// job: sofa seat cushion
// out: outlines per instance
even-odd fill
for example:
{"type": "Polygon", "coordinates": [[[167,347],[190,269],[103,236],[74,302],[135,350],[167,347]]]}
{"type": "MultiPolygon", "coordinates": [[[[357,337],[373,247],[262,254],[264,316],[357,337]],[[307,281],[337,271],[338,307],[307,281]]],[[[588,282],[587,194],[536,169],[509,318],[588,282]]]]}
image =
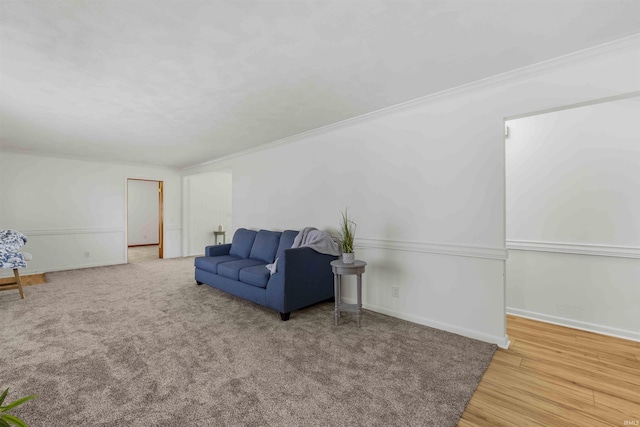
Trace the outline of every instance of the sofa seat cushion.
{"type": "Polygon", "coordinates": [[[236,261],[226,262],[219,265],[217,273],[221,276],[234,280],[239,280],[239,275],[240,271],[244,268],[250,267],[258,265],[267,266],[264,262],[260,260],[250,259],[241,259],[236,261]]]}
{"type": "Polygon", "coordinates": [[[267,269],[265,264],[257,265],[256,266],[246,267],[240,270],[239,275],[239,280],[244,283],[258,287],[262,288],[266,288],[268,282],[270,277],[270,271],[267,269]]]}
{"type": "Polygon", "coordinates": [[[195,267],[208,272],[218,274],[218,266],[223,263],[231,262],[236,261],[242,259],[238,257],[230,255],[222,255],[224,256],[208,257],[196,257],[194,263],[195,267]]]}

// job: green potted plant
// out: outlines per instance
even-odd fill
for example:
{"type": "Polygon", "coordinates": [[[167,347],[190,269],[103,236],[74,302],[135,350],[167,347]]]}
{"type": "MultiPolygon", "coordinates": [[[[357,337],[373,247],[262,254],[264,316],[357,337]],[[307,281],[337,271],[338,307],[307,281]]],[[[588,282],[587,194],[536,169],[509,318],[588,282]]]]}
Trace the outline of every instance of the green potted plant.
{"type": "Polygon", "coordinates": [[[19,427],[27,427],[27,425],[24,421],[17,417],[8,413],[12,409],[36,397],[35,395],[30,395],[14,401],[3,406],[4,401],[8,394],[9,388],[7,388],[0,396],[0,427],[11,427],[11,423],[12,424],[19,427]]]}
{"type": "Polygon", "coordinates": [[[340,232],[340,243],[343,254],[342,255],[343,264],[353,264],[355,259],[354,252],[354,240],[356,227],[356,223],[348,216],[348,209],[345,209],[345,211],[341,213],[340,232]]]}

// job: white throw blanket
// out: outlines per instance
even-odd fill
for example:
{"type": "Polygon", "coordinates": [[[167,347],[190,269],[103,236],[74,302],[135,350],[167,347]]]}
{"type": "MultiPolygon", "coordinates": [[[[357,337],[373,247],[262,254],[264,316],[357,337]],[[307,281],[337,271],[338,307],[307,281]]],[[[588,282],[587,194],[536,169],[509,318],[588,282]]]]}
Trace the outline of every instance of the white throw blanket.
{"type": "Polygon", "coordinates": [[[304,247],[309,247],[320,253],[336,256],[340,256],[342,253],[338,239],[331,236],[326,232],[317,229],[313,227],[305,227],[296,237],[291,248],[304,247]]]}
{"type": "MultiPolygon", "coordinates": [[[[339,240],[325,232],[313,227],[306,227],[301,231],[300,231],[294,240],[291,248],[305,247],[309,247],[319,253],[336,256],[340,256],[342,253],[339,240]]],[[[277,270],[277,265],[278,259],[276,259],[273,264],[266,265],[266,268],[270,271],[271,275],[275,274],[277,270]]]]}

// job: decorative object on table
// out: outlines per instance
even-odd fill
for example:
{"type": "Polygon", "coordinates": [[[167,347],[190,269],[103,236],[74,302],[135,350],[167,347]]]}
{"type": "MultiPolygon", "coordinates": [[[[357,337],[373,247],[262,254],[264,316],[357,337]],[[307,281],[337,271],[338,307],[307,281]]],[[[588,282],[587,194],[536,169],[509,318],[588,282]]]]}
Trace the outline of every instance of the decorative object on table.
{"type": "Polygon", "coordinates": [[[223,230],[223,226],[220,224],[219,223],[217,231],[220,232],[224,231],[223,230]]]}
{"type": "Polygon", "coordinates": [[[24,294],[18,268],[24,268],[27,266],[26,262],[32,259],[31,254],[24,252],[20,252],[20,248],[26,244],[28,238],[23,234],[14,230],[8,230],[2,229],[0,232],[0,267],[9,269],[13,269],[15,280],[12,282],[0,285],[0,290],[7,290],[18,289],[21,299],[24,299],[24,294]]]}
{"type": "Polygon", "coordinates": [[[340,214],[342,215],[340,226],[340,243],[343,254],[342,255],[342,259],[345,264],[353,264],[355,258],[353,249],[356,226],[356,223],[348,216],[348,209],[344,209],[346,210],[340,214]]]}
{"type": "Polygon", "coordinates": [[[334,284],[335,306],[334,314],[335,326],[338,326],[338,320],[342,312],[352,312],[356,314],[356,319],[357,327],[360,327],[360,322],[362,310],[362,275],[365,271],[366,261],[355,260],[351,263],[346,263],[343,261],[337,260],[330,262],[334,276],[334,284]],[[341,302],[341,293],[342,275],[357,275],[357,297],[356,304],[349,304],[341,302]]]}
{"type": "Polygon", "coordinates": [[[9,388],[7,388],[0,396],[0,427],[8,427],[12,424],[18,426],[28,427],[24,421],[17,417],[8,413],[12,409],[36,397],[35,395],[30,395],[14,401],[3,406],[4,401],[8,394],[9,388]]]}

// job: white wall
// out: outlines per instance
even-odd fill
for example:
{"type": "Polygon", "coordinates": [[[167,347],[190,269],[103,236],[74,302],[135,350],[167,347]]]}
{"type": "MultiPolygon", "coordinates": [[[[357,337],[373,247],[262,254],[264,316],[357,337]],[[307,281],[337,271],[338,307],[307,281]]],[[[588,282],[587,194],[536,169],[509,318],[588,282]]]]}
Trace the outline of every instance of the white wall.
{"type": "Polygon", "coordinates": [[[278,229],[314,226],[323,229],[336,229],[341,209],[348,205],[358,224],[356,256],[369,262],[364,279],[364,306],[370,309],[503,345],[508,344],[505,329],[504,244],[505,198],[503,125],[505,117],[618,94],[640,89],[640,64],[637,39],[634,44],[596,50],[536,66],[429,97],[411,104],[324,129],[187,171],[193,173],[229,168],[233,173],[233,227],[278,229]],[[391,286],[399,286],[400,298],[391,298],[391,286]]]}
{"type": "Polygon", "coordinates": [[[127,243],[129,246],[140,245],[159,244],[159,194],[158,190],[159,186],[158,182],[154,181],[136,180],[128,180],[128,190],[127,195],[128,199],[127,210],[128,221],[127,222],[127,243]]]}
{"type": "Polygon", "coordinates": [[[609,257],[563,253],[514,250],[509,250],[509,257],[507,265],[507,296],[508,312],[526,317],[577,328],[640,341],[640,316],[638,308],[640,304],[640,260],[631,258],[609,257]]]}
{"type": "Polygon", "coordinates": [[[29,240],[24,249],[35,257],[23,274],[124,263],[126,259],[125,203],[127,178],[138,178],[164,181],[164,197],[165,257],[181,257],[181,178],[179,173],[163,168],[123,165],[20,154],[4,152],[1,157],[0,172],[4,186],[0,188],[2,227],[16,229],[25,233],[29,240]],[[89,252],[91,256],[85,258],[85,252],[89,252]]]}
{"type": "Polygon", "coordinates": [[[506,121],[510,132],[506,141],[507,175],[507,235],[509,240],[535,241],[640,247],[640,177],[640,96],[506,121]]]}
{"type": "MultiPolygon", "coordinates": [[[[217,230],[218,225],[222,225],[226,235],[227,242],[231,242],[232,234],[232,175],[228,172],[212,172],[183,177],[183,197],[185,222],[183,226],[185,242],[183,246],[187,249],[186,256],[203,254],[205,246],[215,244],[213,232],[217,230]]],[[[218,243],[222,243],[222,238],[218,237],[218,243]]]]}
{"type": "Polygon", "coordinates": [[[609,334],[640,340],[640,196],[640,96],[507,121],[509,136],[506,141],[507,219],[507,243],[511,249],[507,265],[507,306],[509,312],[534,318],[609,334]]]}

